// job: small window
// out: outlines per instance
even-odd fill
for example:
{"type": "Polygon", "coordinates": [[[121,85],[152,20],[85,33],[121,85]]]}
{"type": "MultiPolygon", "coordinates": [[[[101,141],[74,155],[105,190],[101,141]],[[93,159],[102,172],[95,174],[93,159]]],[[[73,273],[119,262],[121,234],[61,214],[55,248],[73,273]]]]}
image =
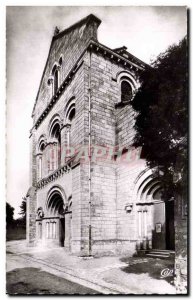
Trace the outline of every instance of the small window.
{"type": "Polygon", "coordinates": [[[54,73],[54,93],[55,95],[58,89],[59,83],[58,85],[59,77],[58,70],[56,69],[54,73]]]}
{"type": "Polygon", "coordinates": [[[70,112],[68,116],[69,121],[72,122],[73,118],[74,120],[75,114],[75,108],[73,108],[70,112]]]}
{"type": "Polygon", "coordinates": [[[63,61],[61,56],[59,60],[59,65],[62,66],[63,61]]]}
{"type": "Polygon", "coordinates": [[[121,102],[129,102],[132,98],[133,95],[132,88],[129,82],[124,80],[124,81],[121,82],[121,102]]]}

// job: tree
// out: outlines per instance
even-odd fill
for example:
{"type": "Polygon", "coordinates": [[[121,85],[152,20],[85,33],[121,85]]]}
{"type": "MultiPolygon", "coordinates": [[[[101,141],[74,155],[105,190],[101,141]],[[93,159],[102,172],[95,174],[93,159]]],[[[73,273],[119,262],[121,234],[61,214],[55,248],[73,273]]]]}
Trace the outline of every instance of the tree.
{"type": "Polygon", "coordinates": [[[7,226],[9,226],[13,224],[14,220],[14,209],[10,204],[6,202],[6,222],[7,226]]]}
{"type": "Polygon", "coordinates": [[[25,197],[21,198],[23,199],[20,206],[20,211],[19,213],[25,221],[26,217],[26,198],[25,197]]]}
{"type": "Polygon", "coordinates": [[[188,108],[187,81],[188,77],[187,62],[187,41],[186,36],[179,44],[170,46],[165,52],[160,54],[154,62],[140,75],[141,84],[131,104],[134,109],[137,113],[135,127],[136,133],[134,141],[134,147],[142,146],[142,152],[147,161],[148,166],[155,169],[160,177],[165,188],[164,189],[168,197],[174,196],[175,192],[181,192],[186,189],[187,179],[187,143],[188,121],[188,108]]]}

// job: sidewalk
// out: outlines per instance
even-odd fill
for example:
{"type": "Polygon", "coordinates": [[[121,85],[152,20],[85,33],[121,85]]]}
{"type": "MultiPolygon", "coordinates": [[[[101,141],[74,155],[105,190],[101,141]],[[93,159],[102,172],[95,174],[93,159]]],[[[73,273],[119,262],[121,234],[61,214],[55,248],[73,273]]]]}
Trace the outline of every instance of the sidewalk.
{"type": "Polygon", "coordinates": [[[94,289],[100,293],[107,294],[176,294],[175,288],[171,283],[172,278],[170,277],[162,279],[160,273],[164,268],[168,268],[172,266],[172,262],[159,259],[149,258],[137,258],[119,257],[115,256],[111,257],[91,258],[86,258],[74,256],[66,253],[64,248],[42,249],[27,247],[26,241],[22,240],[23,241],[13,241],[7,242],[7,253],[12,255],[14,257],[19,257],[27,262],[31,262],[35,265],[40,267],[50,273],[58,275],[62,277],[94,289]]]}

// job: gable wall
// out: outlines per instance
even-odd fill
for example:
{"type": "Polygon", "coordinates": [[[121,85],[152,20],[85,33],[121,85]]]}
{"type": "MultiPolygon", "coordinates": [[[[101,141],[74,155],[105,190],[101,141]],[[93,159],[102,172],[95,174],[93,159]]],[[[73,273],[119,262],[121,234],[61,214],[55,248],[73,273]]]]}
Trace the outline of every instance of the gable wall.
{"type": "Polygon", "coordinates": [[[58,62],[61,55],[63,56],[63,63],[64,65],[62,69],[62,79],[63,81],[71,69],[73,67],[84,50],[90,38],[97,38],[96,24],[92,22],[92,23],[84,25],[75,29],[67,33],[62,37],[55,40],[52,45],[51,48],[48,61],[43,79],[40,87],[39,94],[35,110],[34,121],[35,122],[43,111],[49,102],[51,98],[51,86],[48,86],[47,82],[50,75],[55,62],[58,62]]]}

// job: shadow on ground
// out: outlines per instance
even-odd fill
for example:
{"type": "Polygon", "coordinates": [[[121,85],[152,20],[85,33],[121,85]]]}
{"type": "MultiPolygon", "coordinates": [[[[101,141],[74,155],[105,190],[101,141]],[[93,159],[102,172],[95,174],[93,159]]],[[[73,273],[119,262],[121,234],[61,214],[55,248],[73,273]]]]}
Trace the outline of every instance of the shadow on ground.
{"type": "Polygon", "coordinates": [[[98,294],[98,292],[88,288],[59,277],[46,272],[41,270],[37,268],[21,268],[19,269],[15,269],[7,273],[6,282],[7,280],[7,294],[11,295],[18,294],[22,295],[31,294],[64,294],[76,294],[80,295],[91,294],[98,294]]]}
{"type": "Polygon", "coordinates": [[[138,257],[138,258],[125,257],[121,259],[122,262],[129,263],[127,267],[122,268],[122,272],[123,271],[127,273],[139,274],[146,273],[152,278],[156,279],[165,280],[169,283],[173,285],[174,285],[174,273],[173,275],[174,269],[174,261],[173,259],[165,260],[167,259],[151,258],[142,258],[138,257]]]}

